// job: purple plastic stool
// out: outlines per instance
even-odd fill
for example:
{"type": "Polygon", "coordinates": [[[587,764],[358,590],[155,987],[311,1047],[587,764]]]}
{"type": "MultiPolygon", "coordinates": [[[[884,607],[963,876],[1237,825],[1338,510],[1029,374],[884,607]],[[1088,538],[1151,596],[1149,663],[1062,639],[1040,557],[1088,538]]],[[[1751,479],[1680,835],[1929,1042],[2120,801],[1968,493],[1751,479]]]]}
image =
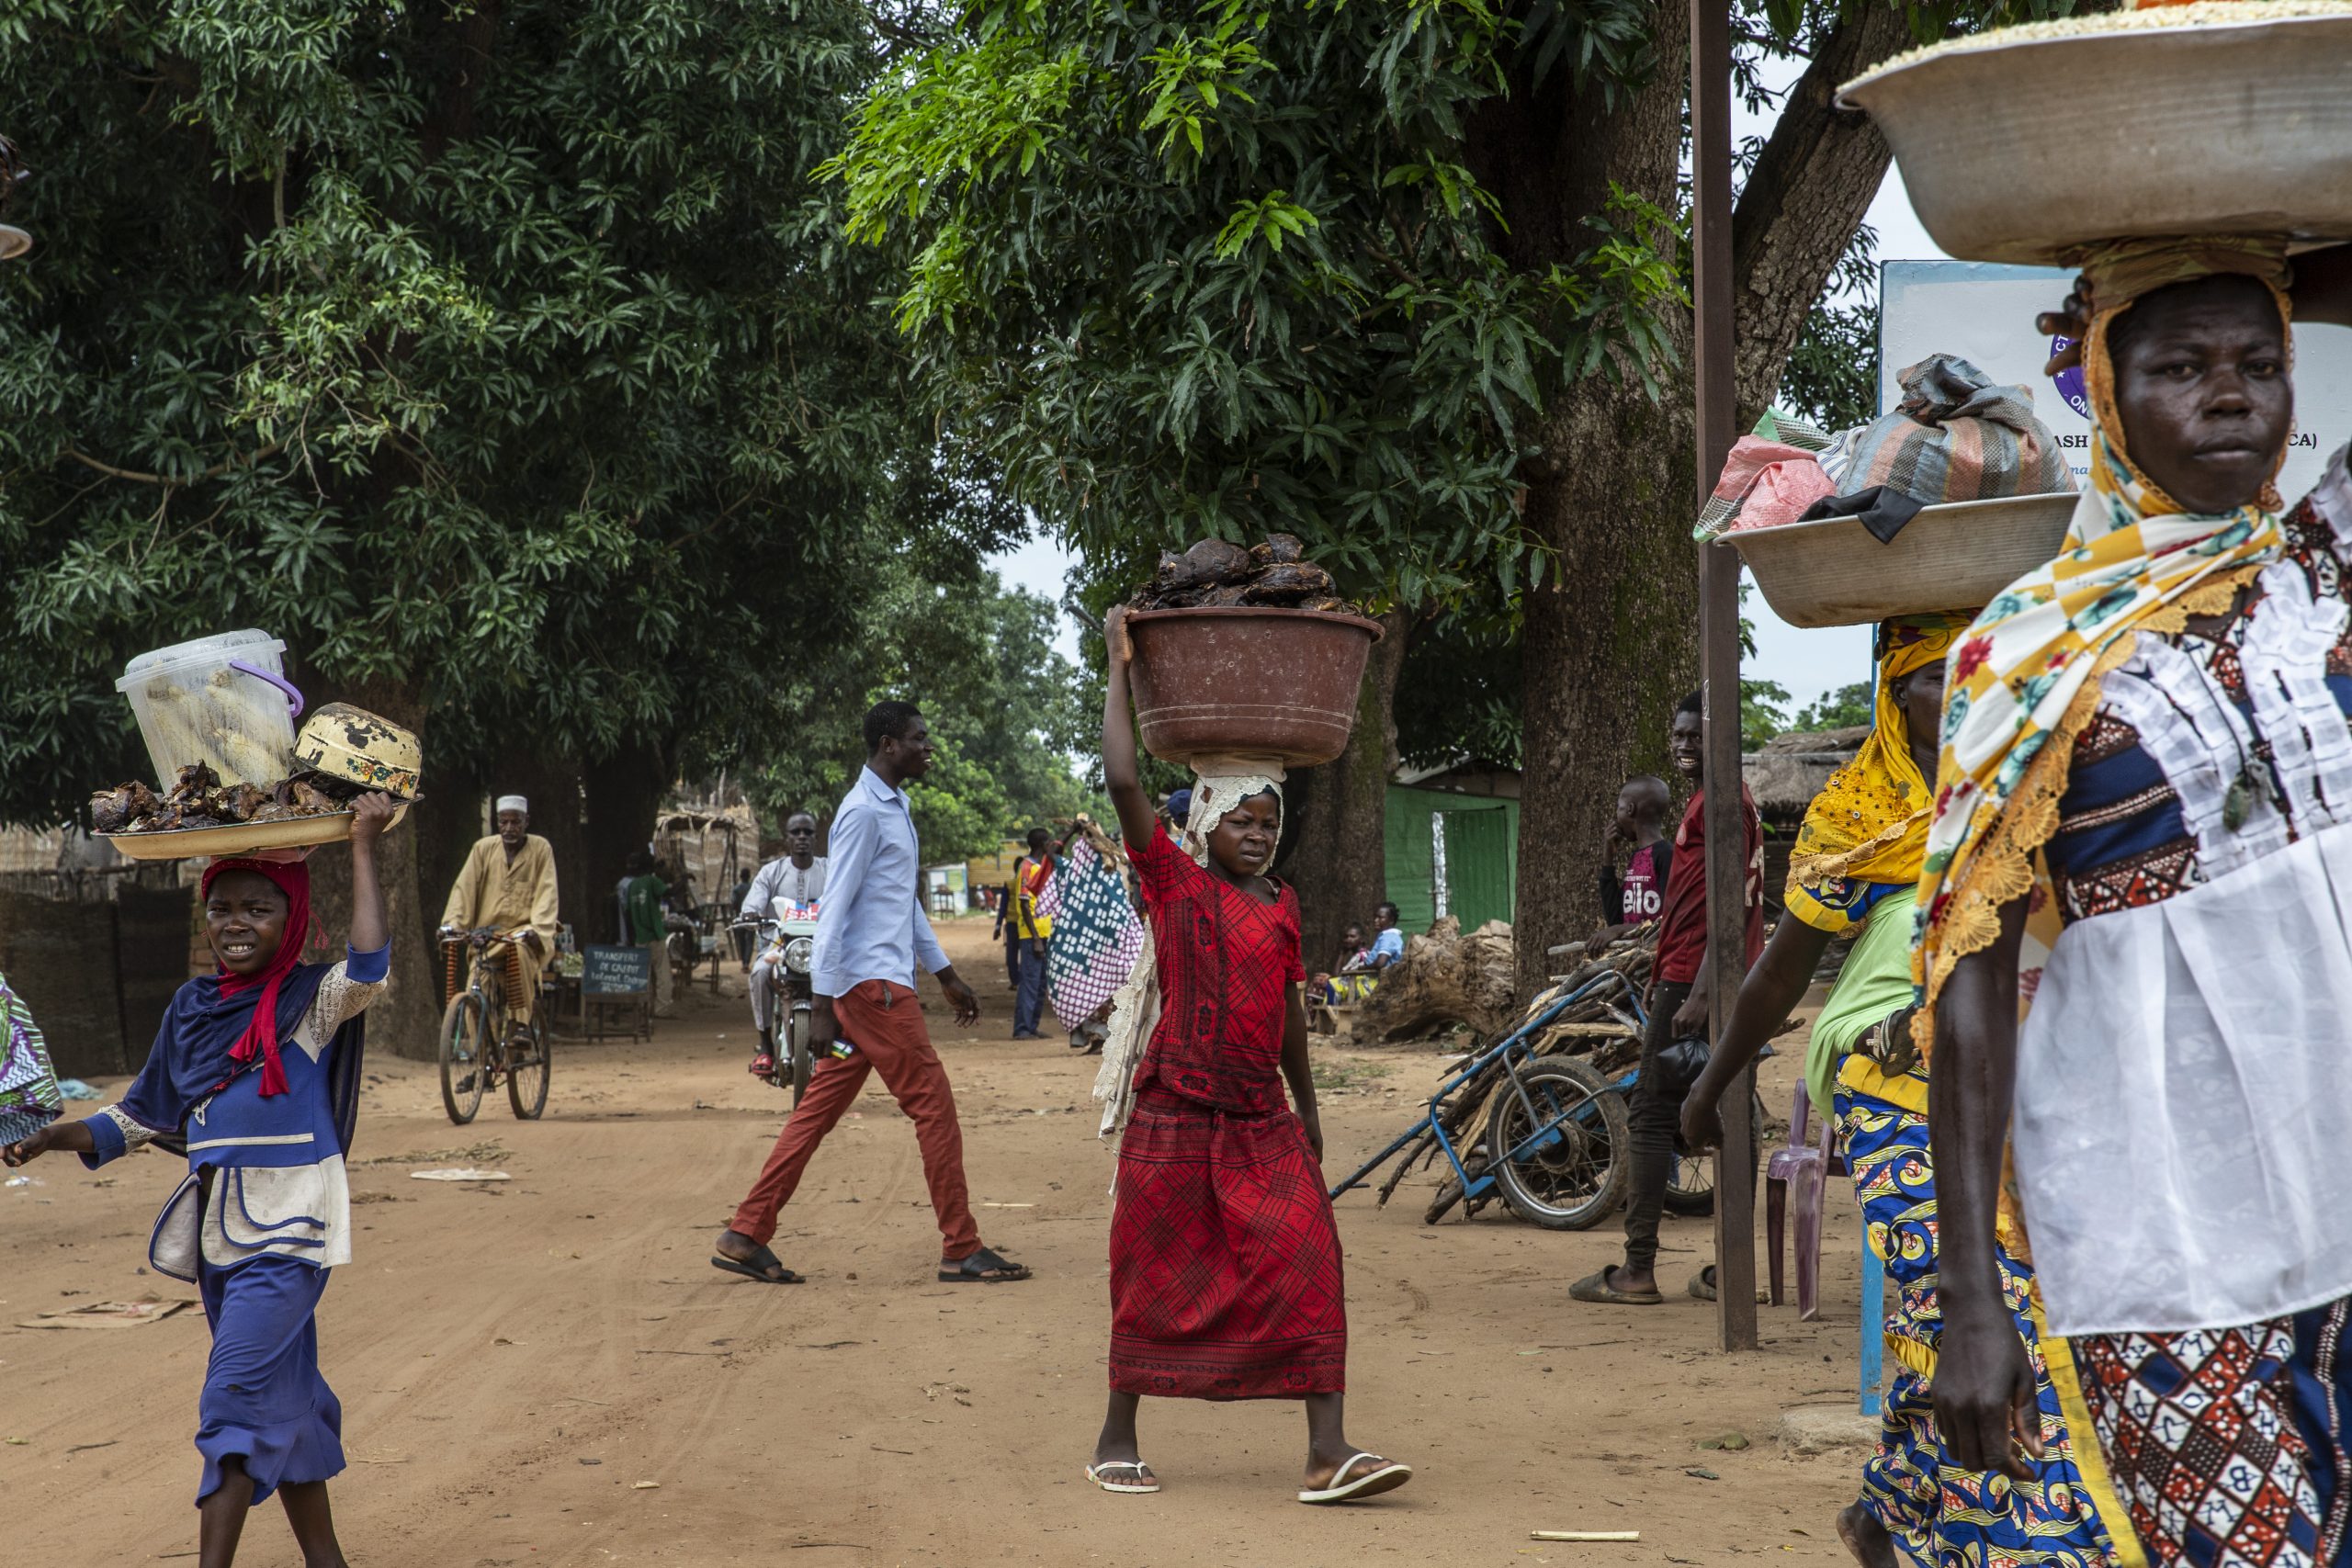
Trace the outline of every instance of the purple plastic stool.
{"type": "Polygon", "coordinates": [[[1844,1162],[1835,1154],[1833,1119],[1824,1116],[1817,1141],[1810,1137],[1811,1106],[1807,1090],[1801,1080],[1794,1090],[1788,1146],[1771,1155],[1767,1172],[1767,1216],[1770,1304],[1783,1303],[1782,1243],[1791,1188],[1795,1191],[1796,1221],[1794,1246],[1800,1321],[1811,1321],[1817,1315],[1819,1258],[1824,1190],[1829,1173],[1845,1174],[1844,1162]]]}

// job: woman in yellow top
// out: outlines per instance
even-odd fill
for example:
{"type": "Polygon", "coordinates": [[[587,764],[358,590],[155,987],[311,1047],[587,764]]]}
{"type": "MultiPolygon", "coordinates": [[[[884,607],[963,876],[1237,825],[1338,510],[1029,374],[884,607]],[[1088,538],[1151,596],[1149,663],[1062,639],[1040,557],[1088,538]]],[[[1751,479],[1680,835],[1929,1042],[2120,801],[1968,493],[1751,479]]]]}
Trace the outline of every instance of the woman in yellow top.
{"type": "Polygon", "coordinates": [[[1903,1561],[2009,1563],[2024,1568],[2106,1568],[2109,1541],[2081,1483],[2057,1393],[2034,1347],[2029,1275],[2015,1258],[2003,1258],[2003,1282],[2016,1327],[2032,1352],[2045,1448],[2028,1474],[2009,1479],[1951,1463],[1938,1436],[1929,1393],[1940,1324],[1935,1257],[1936,1194],[1928,1135],[1926,1078],[1910,1043],[1913,911],[1926,845],[1947,656],[1966,623],[1960,615],[1893,619],[1878,628],[1875,726],[1860,750],[1810,805],[1794,850],[1784,918],[1737,994],[1723,1041],[1683,1105],[1684,1137],[1693,1148],[1719,1144],[1722,1096],[1804,996],[1832,938],[1862,927],[1810,1037],[1805,1078],[1812,1100],[1833,1112],[1873,1248],[1885,1262],[1896,1291],[1884,1332],[1898,1370],[1885,1403],[1879,1448],[1865,1466],[1860,1495],[1837,1520],[1840,1535],[1860,1562],[1880,1568],[1903,1561]]]}

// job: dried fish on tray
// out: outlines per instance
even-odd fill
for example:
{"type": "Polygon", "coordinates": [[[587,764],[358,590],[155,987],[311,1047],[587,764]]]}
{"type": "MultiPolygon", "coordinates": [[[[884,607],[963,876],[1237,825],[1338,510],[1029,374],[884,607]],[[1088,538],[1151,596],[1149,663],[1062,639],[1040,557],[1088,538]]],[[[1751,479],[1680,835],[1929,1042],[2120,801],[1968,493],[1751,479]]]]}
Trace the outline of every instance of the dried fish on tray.
{"type": "MultiPolygon", "coordinates": [[[[200,762],[181,767],[171,789],[161,797],[137,780],[94,795],[91,803],[92,828],[129,859],[164,860],[292,848],[347,840],[352,801],[366,791],[357,784],[322,774],[302,773],[270,785],[245,784],[225,785],[211,767],[200,762]]],[[[395,815],[394,826],[405,816],[405,803],[395,815]]]]}

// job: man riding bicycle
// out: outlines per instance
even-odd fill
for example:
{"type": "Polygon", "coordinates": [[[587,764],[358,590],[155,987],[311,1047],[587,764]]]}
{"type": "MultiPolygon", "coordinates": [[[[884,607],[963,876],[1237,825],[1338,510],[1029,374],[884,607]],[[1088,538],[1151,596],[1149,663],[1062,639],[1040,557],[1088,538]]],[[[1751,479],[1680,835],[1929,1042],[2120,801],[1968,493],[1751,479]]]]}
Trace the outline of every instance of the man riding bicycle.
{"type": "MultiPolygon", "coordinates": [[[[824,893],[828,861],[814,854],[819,830],[815,817],[804,811],[789,814],[781,827],[785,853],[761,867],[741,906],[739,919],[766,920],[776,917],[780,908],[808,908],[818,905],[824,893]]],[[[755,1077],[766,1077],[775,1070],[770,1034],[775,994],[775,971],[781,949],[773,942],[757,958],[750,975],[750,996],[757,1043],[749,1071],[755,1077]]]]}
{"type": "Polygon", "coordinates": [[[504,949],[508,1016],[514,1031],[526,1030],[534,1015],[541,971],[555,944],[559,930],[557,874],[551,846],[547,839],[528,833],[528,806],[523,795],[505,795],[496,800],[496,834],[478,840],[452,887],[441,922],[445,936],[447,1001],[465,987],[464,937],[476,948],[485,947],[493,935],[519,938],[504,949]]]}

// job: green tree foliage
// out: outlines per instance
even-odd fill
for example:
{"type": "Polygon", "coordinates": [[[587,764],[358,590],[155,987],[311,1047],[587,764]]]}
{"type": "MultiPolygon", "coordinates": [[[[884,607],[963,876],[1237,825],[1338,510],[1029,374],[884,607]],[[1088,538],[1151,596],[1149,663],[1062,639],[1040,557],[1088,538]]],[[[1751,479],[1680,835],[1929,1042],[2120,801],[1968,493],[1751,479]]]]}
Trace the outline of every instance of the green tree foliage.
{"type": "Polygon", "coordinates": [[[1756,751],[1766,742],[1791,728],[1785,716],[1791,694],[1781,682],[1744,677],[1741,682],[1741,726],[1743,751],[1756,751]]]}
{"type": "MultiPolygon", "coordinates": [[[[1048,525],[1080,546],[1107,592],[1145,576],[1159,546],[1211,535],[1246,542],[1275,528],[1297,532],[1353,592],[1409,605],[1443,602],[1491,579],[1507,592],[1540,570],[1516,521],[1513,470],[1530,413],[1565,379],[1591,373],[1644,377],[1668,355],[1657,314],[1679,303],[1668,213],[1627,195],[1586,218],[1574,261],[1530,274],[1507,267],[1493,247],[1495,203],[1460,162],[1464,118],[1498,89],[1497,56],[1520,28],[1483,3],[1253,5],[986,0],[866,101],[850,148],[836,163],[854,239],[895,239],[908,263],[897,310],[947,418],[1048,525]]],[[[1584,53],[1614,48],[1605,25],[1577,36],[1584,53]]]]}
{"type": "Polygon", "coordinates": [[[1876,235],[1866,226],[1860,228],[1821,299],[1815,304],[1782,373],[1777,401],[1832,432],[1867,423],[1878,413],[1878,332],[1876,235]]]}
{"type": "Polygon", "coordinates": [[[1798,712],[1786,728],[1799,731],[1818,731],[1871,725],[1875,720],[1875,688],[1870,682],[1849,684],[1827,693],[1798,712]]]}
{"type": "Polygon", "coordinates": [[[944,862],[981,854],[1030,827],[1071,816],[1089,802],[1071,769],[1070,754],[1091,745],[1084,678],[1053,645],[1056,609],[1035,594],[1004,588],[990,572],[952,590],[909,570],[890,575],[854,626],[821,639],[834,646],[804,660],[779,649],[766,671],[763,699],[738,706],[734,725],[708,738],[709,766],[729,756],[763,759],[746,782],[754,804],[770,822],[789,810],[807,809],[826,819],[865,762],[860,724],[867,706],[887,698],[914,701],[939,744],[930,777],[908,787],[926,859],[944,862]]]}
{"type": "Polygon", "coordinates": [[[842,111],[884,63],[874,12],[850,0],[488,0],[455,6],[326,0],[51,0],[0,20],[0,101],[38,174],[17,210],[41,247],[0,276],[0,537],[16,624],[0,645],[0,816],[52,819],[95,784],[142,771],[108,678],[130,652],[210,629],[254,624],[286,636],[306,672],[393,688],[430,718],[438,759],[546,744],[583,759],[651,738],[666,749],[728,719],[764,648],[852,626],[892,562],[961,577],[1018,518],[970,475],[932,457],[932,430],[905,395],[906,352],[877,309],[875,258],[839,243],[839,213],[810,174],[836,148],[842,111]]]}

